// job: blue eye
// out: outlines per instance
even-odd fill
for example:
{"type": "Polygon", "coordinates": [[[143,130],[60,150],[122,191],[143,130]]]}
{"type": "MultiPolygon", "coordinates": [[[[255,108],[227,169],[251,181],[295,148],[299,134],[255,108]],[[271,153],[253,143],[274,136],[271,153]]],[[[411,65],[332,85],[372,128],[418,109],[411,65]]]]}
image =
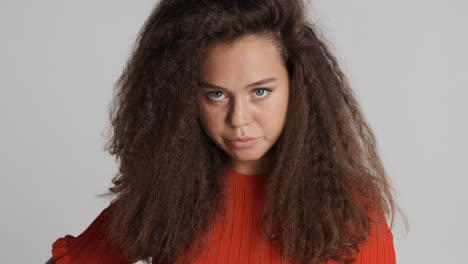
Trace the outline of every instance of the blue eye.
{"type": "MultiPolygon", "coordinates": [[[[266,90],[267,89],[261,88],[259,89],[254,90],[257,92],[260,91],[263,93],[261,93],[260,96],[263,95],[266,90]]],[[[259,95],[258,93],[255,94],[259,95]]]]}
{"type": "MultiPolygon", "coordinates": [[[[208,97],[213,94],[218,94],[218,95],[223,93],[220,91],[214,91],[216,92],[212,92],[208,93],[208,97]]],[[[214,97],[217,99],[219,99],[219,97],[214,97]]]]}
{"type": "Polygon", "coordinates": [[[255,89],[255,94],[260,96],[258,97],[260,98],[264,98],[268,96],[268,95],[272,90],[273,89],[265,88],[259,88],[255,89]],[[257,92],[261,91],[260,92],[260,93],[257,92]],[[266,91],[266,96],[265,94],[266,91]]]}
{"type": "MultiPolygon", "coordinates": [[[[268,95],[272,90],[273,89],[265,88],[259,88],[255,89],[255,94],[259,96],[256,98],[264,98],[266,97],[265,92],[266,90],[267,94],[268,95]]],[[[223,92],[219,91],[213,91],[215,92],[211,92],[207,93],[207,97],[211,100],[215,101],[219,101],[217,100],[221,98],[217,96],[214,96],[214,99],[212,99],[211,95],[219,95],[219,96],[223,94],[223,92]]]]}

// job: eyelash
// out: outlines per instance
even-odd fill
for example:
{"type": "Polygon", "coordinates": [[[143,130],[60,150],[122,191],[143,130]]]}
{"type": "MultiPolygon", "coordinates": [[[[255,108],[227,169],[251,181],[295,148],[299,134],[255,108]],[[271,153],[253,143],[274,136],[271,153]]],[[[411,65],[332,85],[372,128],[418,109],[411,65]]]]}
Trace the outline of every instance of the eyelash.
{"type": "MultiPolygon", "coordinates": [[[[267,91],[267,95],[262,96],[264,97],[258,97],[261,98],[266,98],[268,94],[272,92],[272,89],[268,88],[258,88],[254,89],[254,92],[258,90],[263,90],[267,91]]],[[[210,95],[217,92],[222,92],[220,91],[215,91],[207,93],[207,96],[209,100],[214,101],[220,101],[218,100],[214,100],[210,98],[210,95]]]]}

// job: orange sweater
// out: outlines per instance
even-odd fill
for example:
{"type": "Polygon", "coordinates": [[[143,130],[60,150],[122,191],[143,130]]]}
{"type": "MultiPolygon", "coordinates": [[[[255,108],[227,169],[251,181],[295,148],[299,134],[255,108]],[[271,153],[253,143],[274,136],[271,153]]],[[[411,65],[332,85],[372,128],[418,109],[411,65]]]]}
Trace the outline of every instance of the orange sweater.
{"type": "MultiPolygon", "coordinates": [[[[258,223],[263,207],[262,193],[265,181],[265,175],[246,175],[230,170],[227,176],[233,191],[229,193],[227,203],[223,210],[218,222],[214,225],[213,237],[208,248],[202,251],[194,263],[198,264],[219,263],[246,263],[285,264],[289,263],[280,257],[278,248],[272,244],[262,241],[258,223]]],[[[80,263],[95,264],[127,264],[132,263],[119,255],[120,251],[109,247],[102,230],[102,226],[106,223],[110,208],[108,207],[98,216],[86,230],[77,237],[67,235],[56,240],[52,245],[52,254],[57,264],[76,264],[80,263]]],[[[393,236],[385,221],[382,226],[373,226],[368,240],[360,246],[360,251],[357,257],[356,264],[396,264],[393,242],[393,236]],[[376,236],[377,227],[385,231],[382,236],[376,236]]],[[[176,264],[186,264],[191,249],[177,259],[176,264]]],[[[328,264],[336,264],[331,260],[328,264]]]]}

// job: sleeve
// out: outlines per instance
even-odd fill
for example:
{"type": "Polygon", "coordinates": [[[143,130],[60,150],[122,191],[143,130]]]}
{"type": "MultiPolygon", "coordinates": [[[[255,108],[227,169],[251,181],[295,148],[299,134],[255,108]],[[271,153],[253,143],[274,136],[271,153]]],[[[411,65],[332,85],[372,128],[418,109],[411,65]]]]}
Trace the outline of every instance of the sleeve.
{"type": "Polygon", "coordinates": [[[86,230],[76,237],[67,234],[63,237],[58,238],[52,245],[52,256],[56,263],[57,264],[79,264],[83,263],[90,264],[129,264],[133,263],[124,258],[121,249],[112,248],[106,239],[103,228],[108,222],[112,205],[111,205],[102,211],[86,230]]]}
{"type": "Polygon", "coordinates": [[[385,217],[380,217],[378,223],[372,223],[371,227],[370,234],[367,240],[359,246],[359,253],[355,262],[355,264],[396,264],[396,258],[393,241],[393,235],[387,224],[385,217]]]}

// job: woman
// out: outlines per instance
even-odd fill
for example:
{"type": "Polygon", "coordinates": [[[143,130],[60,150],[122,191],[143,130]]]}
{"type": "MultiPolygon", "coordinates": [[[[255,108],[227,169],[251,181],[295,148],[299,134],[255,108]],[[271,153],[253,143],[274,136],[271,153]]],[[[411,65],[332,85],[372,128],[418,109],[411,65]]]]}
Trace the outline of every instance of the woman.
{"type": "Polygon", "coordinates": [[[392,198],[391,185],[378,155],[374,136],[335,58],[307,20],[304,3],[299,0],[255,0],[246,1],[214,0],[161,0],[145,24],[126,68],[119,80],[111,117],[113,132],[106,149],[120,161],[119,170],[107,195],[116,196],[113,201],[79,237],[67,236],[58,239],[53,245],[51,261],[58,263],[132,263],[141,260],[151,263],[314,263],[395,263],[393,237],[385,218],[393,219],[397,206],[392,198]]]}

